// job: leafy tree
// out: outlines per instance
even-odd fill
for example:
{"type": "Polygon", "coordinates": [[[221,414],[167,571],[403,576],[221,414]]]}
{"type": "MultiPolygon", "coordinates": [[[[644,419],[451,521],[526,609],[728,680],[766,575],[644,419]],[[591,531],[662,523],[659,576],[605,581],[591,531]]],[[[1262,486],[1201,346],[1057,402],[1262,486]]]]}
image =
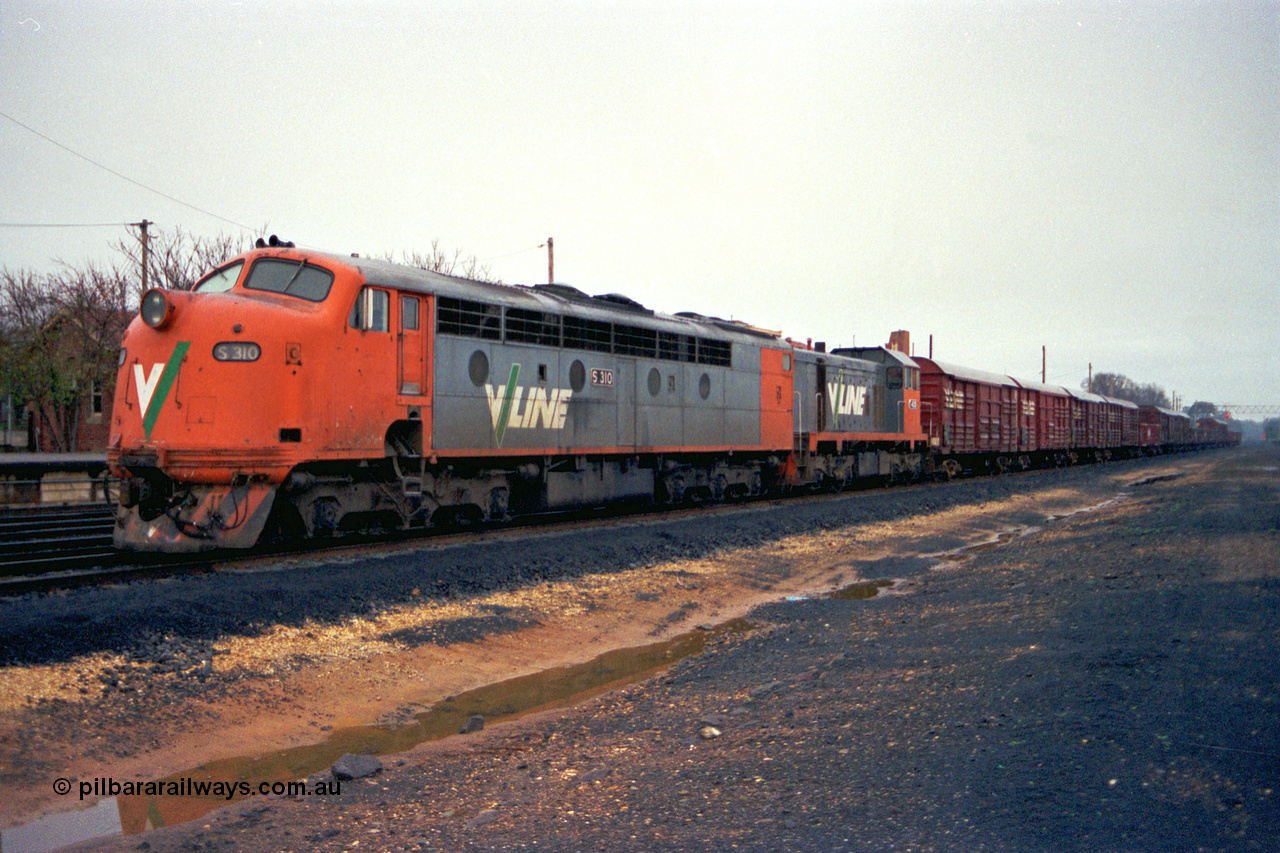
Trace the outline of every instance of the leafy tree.
{"type": "Polygon", "coordinates": [[[1263,425],[1263,436],[1268,441],[1280,443],[1280,418],[1273,418],[1265,421],[1263,425]]]}
{"type": "Polygon", "coordinates": [[[1211,417],[1219,414],[1218,407],[1214,403],[1203,401],[1197,401],[1185,409],[1186,414],[1194,420],[1204,417],[1211,417]]]}
{"type": "Polygon", "coordinates": [[[0,325],[4,333],[4,344],[0,349],[0,384],[6,394],[29,405],[52,449],[66,451],[75,449],[83,411],[91,393],[107,394],[114,378],[119,341],[130,316],[121,301],[129,286],[116,271],[91,265],[79,270],[65,266],[57,272],[43,275],[27,271],[0,270],[0,325]]]}

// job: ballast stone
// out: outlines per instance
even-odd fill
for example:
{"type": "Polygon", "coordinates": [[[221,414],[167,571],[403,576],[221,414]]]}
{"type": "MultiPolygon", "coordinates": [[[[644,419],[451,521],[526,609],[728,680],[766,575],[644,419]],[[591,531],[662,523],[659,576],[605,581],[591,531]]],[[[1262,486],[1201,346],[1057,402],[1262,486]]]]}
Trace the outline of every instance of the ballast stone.
{"type": "Polygon", "coordinates": [[[377,757],[365,755],[345,754],[331,766],[331,771],[335,779],[343,781],[371,776],[381,771],[382,767],[381,761],[377,757]]]}

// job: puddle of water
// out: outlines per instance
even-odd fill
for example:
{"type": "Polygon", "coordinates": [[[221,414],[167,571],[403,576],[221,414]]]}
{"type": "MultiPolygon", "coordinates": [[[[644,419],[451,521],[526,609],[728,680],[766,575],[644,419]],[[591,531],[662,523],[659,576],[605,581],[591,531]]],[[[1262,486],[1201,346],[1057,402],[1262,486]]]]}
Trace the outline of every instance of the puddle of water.
{"type": "Polygon", "coordinates": [[[1094,505],[1084,507],[1059,515],[1052,515],[1046,516],[1046,523],[1069,518],[1079,514],[1093,512],[1112,506],[1129,498],[1130,494],[1127,492],[1121,492],[1109,499],[1094,505]]]}
{"type": "Polygon", "coordinates": [[[844,587],[829,594],[830,598],[840,600],[861,600],[868,599],[878,596],[882,590],[893,586],[895,581],[884,578],[857,582],[844,587]]]}
{"type": "Polygon", "coordinates": [[[120,811],[115,797],[101,800],[89,808],[81,811],[51,815],[22,826],[0,830],[0,850],[4,853],[42,853],[75,843],[120,834],[122,829],[120,811]]]}
{"type": "Polygon", "coordinates": [[[1014,540],[1039,532],[1042,528],[1030,525],[1026,525],[1000,532],[988,540],[935,554],[924,555],[938,560],[929,571],[944,571],[953,570],[973,558],[976,554],[1001,547],[1014,540]]]}
{"type": "Polygon", "coordinates": [[[1128,488],[1132,488],[1180,478],[1186,474],[1180,471],[1163,474],[1152,475],[1135,481],[1128,484],[1128,488]]]}
{"type": "MultiPolygon", "coordinates": [[[[572,705],[615,688],[644,679],[682,659],[700,653],[711,637],[748,631],[755,625],[739,618],[707,630],[695,630],[666,641],[607,652],[584,664],[547,670],[486,686],[442,701],[407,724],[358,726],[336,730],[323,742],[253,757],[241,757],[212,762],[150,783],[158,790],[195,791],[201,786],[217,784],[219,789],[238,792],[230,797],[215,791],[205,795],[160,795],[127,794],[105,797],[88,809],[57,814],[2,832],[0,853],[42,853],[81,841],[123,834],[131,835],[192,820],[244,797],[239,792],[256,791],[261,783],[288,783],[323,771],[345,754],[383,754],[403,752],[425,742],[455,734],[472,716],[481,715],[490,723],[572,705]]],[[[74,782],[72,791],[79,791],[80,782],[74,782]]]]}

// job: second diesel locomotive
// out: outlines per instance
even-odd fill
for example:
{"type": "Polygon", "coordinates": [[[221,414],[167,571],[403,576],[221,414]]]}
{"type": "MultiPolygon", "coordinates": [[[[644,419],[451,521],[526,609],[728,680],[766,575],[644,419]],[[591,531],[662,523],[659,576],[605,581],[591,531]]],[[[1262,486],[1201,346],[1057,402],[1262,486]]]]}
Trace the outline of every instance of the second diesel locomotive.
{"type": "Polygon", "coordinates": [[[1167,412],[1160,442],[1089,430],[1090,418],[1106,420],[1121,404],[912,358],[892,348],[825,351],[740,322],[690,314],[662,315],[619,295],[590,296],[566,285],[506,286],[471,281],[362,258],[334,256],[281,245],[252,250],[207,273],[191,292],[148,291],[122,343],[108,463],[122,482],[114,540],[120,548],[176,552],[251,547],[263,538],[320,537],[351,531],[470,523],[513,515],[632,500],[662,503],[732,500],[797,487],[842,487],[861,477],[914,477],[982,467],[1002,468],[1190,442],[1191,428],[1170,439],[1167,412]]]}

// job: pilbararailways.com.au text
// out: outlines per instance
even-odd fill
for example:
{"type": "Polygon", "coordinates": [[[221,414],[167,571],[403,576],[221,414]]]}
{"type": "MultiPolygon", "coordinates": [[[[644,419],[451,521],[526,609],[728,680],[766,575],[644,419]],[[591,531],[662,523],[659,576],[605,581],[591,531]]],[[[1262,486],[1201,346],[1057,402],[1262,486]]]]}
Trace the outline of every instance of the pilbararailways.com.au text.
{"type": "Polygon", "coordinates": [[[120,781],[110,777],[98,777],[91,780],[72,780],[60,777],[53,784],[54,793],[64,796],[78,789],[79,799],[121,796],[161,796],[221,798],[229,801],[238,797],[259,796],[335,796],[341,794],[341,782],[336,779],[318,781],[311,785],[301,780],[252,783],[243,780],[236,782],[201,780],[186,777],[157,781],[120,781]]]}

